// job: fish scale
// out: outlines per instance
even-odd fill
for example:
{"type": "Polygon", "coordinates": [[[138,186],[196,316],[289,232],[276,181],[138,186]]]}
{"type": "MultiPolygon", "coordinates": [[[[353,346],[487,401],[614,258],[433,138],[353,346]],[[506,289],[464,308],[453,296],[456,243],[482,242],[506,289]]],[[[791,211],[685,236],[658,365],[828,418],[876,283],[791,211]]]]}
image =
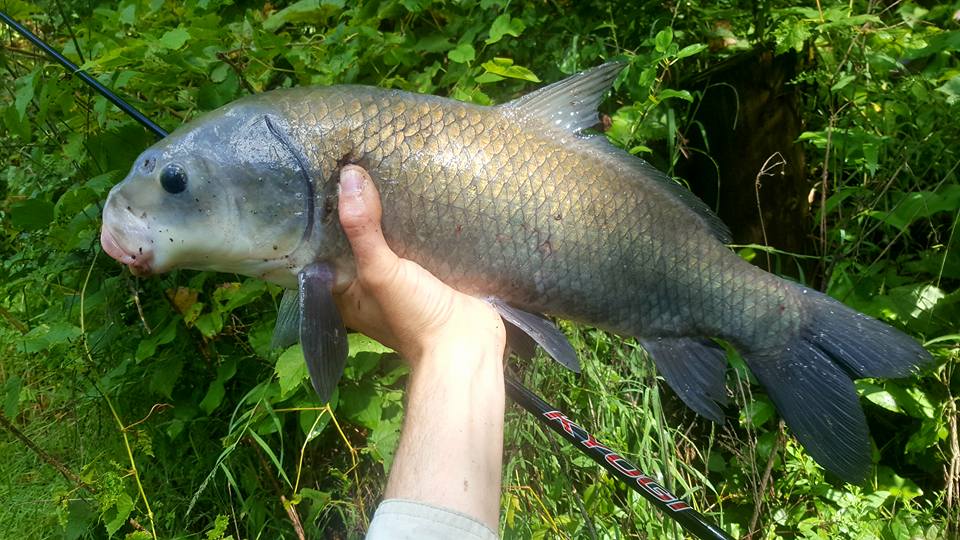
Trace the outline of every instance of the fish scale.
{"type": "Polygon", "coordinates": [[[297,289],[298,300],[280,303],[300,313],[279,316],[274,341],[281,345],[299,337],[314,387],[323,400],[330,397],[344,367],[347,343],[332,292],[355,276],[352,256],[336,215],[338,170],[349,162],[367,168],[381,193],[384,236],[397,254],[419,263],[443,281],[468,294],[487,299],[509,323],[530,336],[565,367],[580,369],[575,352],[556,327],[536,314],[549,314],[638,338],[669,385],[686,404],[705,417],[721,422],[728,395],[725,388],[726,354],[712,339],[723,339],[738,350],[797,437],[817,461],[847,481],[862,481],[870,467],[870,449],[866,424],[852,378],[909,375],[931,358],[913,339],[830,298],[749,265],[724,245],[730,233],[702,201],[648,164],[586,131],[597,122],[596,107],[621,66],[612,62],[494,108],[429,96],[360,86],[312,87],[280,90],[244,98],[185,125],[140,156],[128,177],[113,189],[105,207],[101,241],[106,252],[141,274],[181,268],[238,272],[297,289]],[[161,175],[183,174],[184,192],[164,192],[161,175]]]}

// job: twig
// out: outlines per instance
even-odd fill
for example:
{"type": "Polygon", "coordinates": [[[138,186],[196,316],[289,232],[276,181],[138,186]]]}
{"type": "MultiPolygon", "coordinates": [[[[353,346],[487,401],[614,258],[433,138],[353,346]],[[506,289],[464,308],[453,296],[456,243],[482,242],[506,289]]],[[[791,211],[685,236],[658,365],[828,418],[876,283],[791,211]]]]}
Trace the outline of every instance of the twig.
{"type": "MultiPolygon", "coordinates": [[[[243,86],[250,94],[254,94],[258,93],[246,79],[243,74],[242,68],[238,65],[236,61],[231,58],[228,53],[219,52],[216,57],[228,65],[235,73],[240,82],[243,86]]],[[[242,50],[238,51],[231,51],[234,52],[242,52],[242,50]]]]}
{"type": "Polygon", "coordinates": [[[140,301],[138,288],[133,283],[128,280],[128,286],[132,295],[139,317],[147,334],[152,334],[152,330],[145,318],[145,314],[140,301]]]}
{"type": "Polygon", "coordinates": [[[22,55],[33,59],[46,61],[47,59],[45,56],[32,52],[14,47],[3,45],[5,46],[0,46],[0,48],[7,51],[11,53],[22,55]]]}
{"type": "Polygon", "coordinates": [[[828,277],[826,274],[827,229],[826,216],[826,209],[827,195],[829,180],[829,164],[833,130],[836,122],[836,115],[831,113],[829,124],[827,130],[827,137],[823,162],[821,184],[820,203],[820,245],[821,267],[824,272],[820,289],[825,290],[828,277]]]}
{"type": "Polygon", "coordinates": [[[779,448],[783,444],[784,434],[784,424],[782,419],[778,424],[777,436],[771,449],[758,491],[758,495],[754,501],[754,510],[749,524],[747,538],[753,538],[755,534],[760,532],[757,528],[762,506],[763,496],[771,479],[772,471],[779,448]]]}
{"type": "Polygon", "coordinates": [[[173,405],[166,403],[158,403],[153,405],[153,406],[146,416],[140,420],[126,426],[125,429],[128,430],[133,427],[142,423],[146,422],[155,411],[159,408],[160,411],[173,407],[173,405]]]}
{"type": "Polygon", "coordinates": [[[0,425],[12,434],[31,450],[42,460],[53,467],[69,481],[86,490],[92,494],[97,494],[98,490],[85,482],[65,465],[42,449],[23,433],[4,415],[0,413],[0,425]]]}
{"type": "MultiPolygon", "coordinates": [[[[760,197],[761,181],[761,177],[766,176],[773,176],[773,169],[777,167],[781,167],[781,173],[787,163],[780,152],[778,151],[768,157],[755,177],[755,194],[758,213],[764,245],[769,245],[762,210],[760,197]],[[776,158],[778,160],[774,163],[769,163],[776,158]]],[[[767,266],[767,270],[772,272],[772,265],[769,251],[766,251],[767,266]]]]}
{"type": "Polygon", "coordinates": [[[0,305],[0,315],[17,330],[22,334],[26,334],[29,330],[26,324],[19,320],[11,313],[0,305]]]}
{"type": "Polygon", "coordinates": [[[941,377],[947,393],[945,412],[947,416],[949,428],[949,459],[946,468],[945,480],[947,525],[948,535],[953,531],[953,538],[960,530],[960,513],[956,508],[958,485],[960,478],[960,436],[958,436],[958,429],[956,401],[953,396],[949,384],[952,379],[952,366],[949,362],[941,377]]]}
{"type": "Polygon", "coordinates": [[[291,504],[285,496],[281,494],[280,498],[288,516],[292,523],[299,540],[305,540],[305,533],[299,516],[296,510],[295,505],[291,504]]]}
{"type": "Polygon", "coordinates": [[[267,476],[270,480],[290,520],[299,540],[305,540],[305,535],[300,518],[294,505],[290,503],[283,494],[282,487],[270,470],[270,467],[258,445],[248,439],[247,442],[254,450],[261,463],[262,468],[267,472],[267,476]]]}

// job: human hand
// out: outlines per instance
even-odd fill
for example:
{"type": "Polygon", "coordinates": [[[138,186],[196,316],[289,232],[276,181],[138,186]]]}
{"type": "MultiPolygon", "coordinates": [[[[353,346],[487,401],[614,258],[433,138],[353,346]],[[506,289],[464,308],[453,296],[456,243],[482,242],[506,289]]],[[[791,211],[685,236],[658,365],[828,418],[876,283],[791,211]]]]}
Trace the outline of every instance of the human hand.
{"type": "Polygon", "coordinates": [[[336,298],[344,323],[397,350],[411,364],[412,372],[408,382],[405,421],[384,496],[389,499],[405,499],[450,509],[476,518],[493,531],[497,530],[501,483],[504,394],[502,362],[506,339],[503,321],[490,304],[452,289],[413,261],[399,258],[387,245],[380,227],[381,207],[378,191],[365,169],[349,165],[340,172],[339,219],[352,248],[357,268],[357,276],[336,298]]]}
{"type": "Polygon", "coordinates": [[[343,168],[340,174],[339,214],[342,227],[352,247],[357,267],[357,276],[337,297],[338,306],[346,326],[362,332],[399,352],[415,369],[423,359],[463,354],[502,357],[505,344],[505,329],[499,314],[488,303],[457,291],[443,283],[415,262],[399,258],[387,245],[380,227],[382,209],[377,189],[367,172],[359,166],[350,165],[343,168]]]}

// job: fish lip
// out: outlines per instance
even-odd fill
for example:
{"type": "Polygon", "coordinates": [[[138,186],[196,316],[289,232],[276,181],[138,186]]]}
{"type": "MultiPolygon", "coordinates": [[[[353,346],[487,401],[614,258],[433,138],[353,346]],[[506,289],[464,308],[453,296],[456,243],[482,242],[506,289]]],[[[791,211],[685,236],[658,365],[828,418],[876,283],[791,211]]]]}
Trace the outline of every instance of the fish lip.
{"type": "Polygon", "coordinates": [[[146,276],[155,273],[152,264],[153,255],[151,251],[143,252],[142,248],[137,250],[137,255],[132,254],[133,250],[126,249],[118,240],[108,226],[104,225],[101,228],[100,242],[104,252],[110,257],[127,266],[134,275],[139,276],[146,276]]]}

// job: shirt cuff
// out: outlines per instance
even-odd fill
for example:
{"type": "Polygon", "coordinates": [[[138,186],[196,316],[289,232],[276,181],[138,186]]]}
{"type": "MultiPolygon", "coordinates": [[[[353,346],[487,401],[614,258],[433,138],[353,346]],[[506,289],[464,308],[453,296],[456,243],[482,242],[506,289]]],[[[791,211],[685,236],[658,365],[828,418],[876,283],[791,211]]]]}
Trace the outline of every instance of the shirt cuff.
{"type": "Polygon", "coordinates": [[[366,535],[365,540],[444,540],[448,539],[483,540],[496,540],[499,536],[484,524],[467,515],[451,510],[416,501],[400,499],[389,499],[381,502],[376,511],[366,535]]]}

